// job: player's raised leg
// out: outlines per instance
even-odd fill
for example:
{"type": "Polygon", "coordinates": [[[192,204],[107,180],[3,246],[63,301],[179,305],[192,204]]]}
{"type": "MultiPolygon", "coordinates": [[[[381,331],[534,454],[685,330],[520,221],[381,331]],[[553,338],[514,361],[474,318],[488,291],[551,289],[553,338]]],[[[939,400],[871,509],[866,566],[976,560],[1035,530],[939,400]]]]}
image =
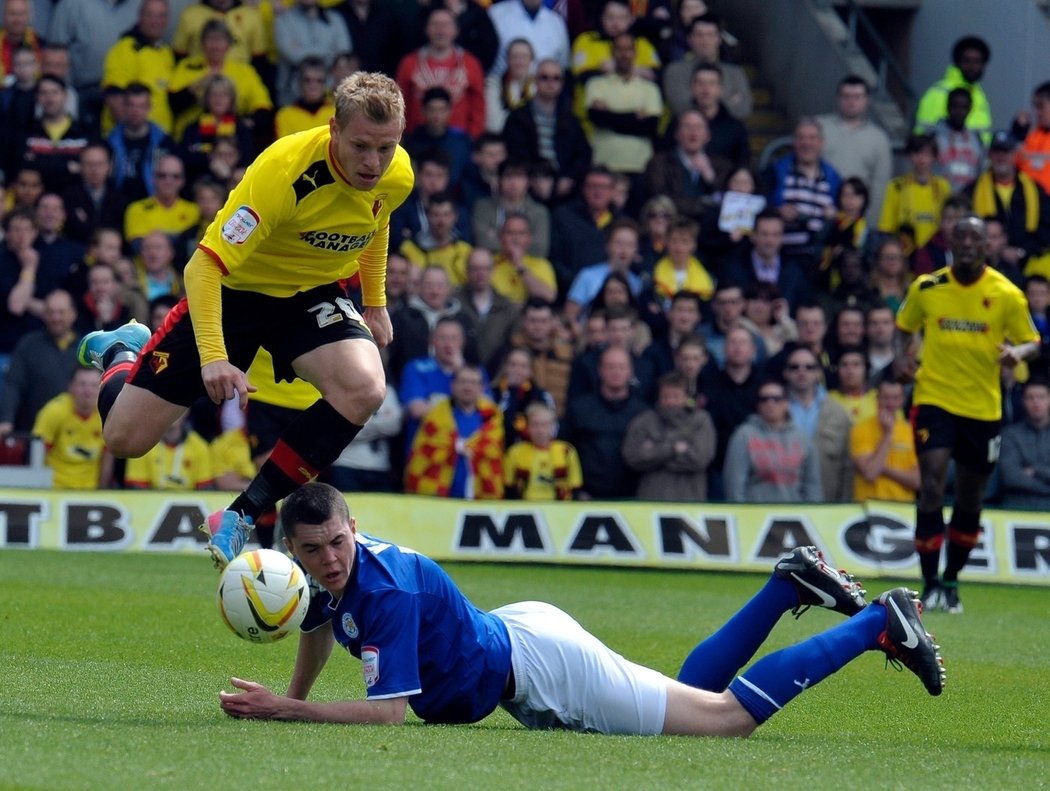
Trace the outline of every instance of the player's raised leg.
{"type": "Polygon", "coordinates": [[[851,617],[865,609],[864,589],[848,573],[835,569],[826,563],[821,552],[815,546],[797,548],[779,560],[765,586],[725,624],[693,650],[683,664],[678,679],[685,684],[701,689],[719,692],[725,689],[737,672],[749,661],[783,614],[790,611],[799,616],[811,606],[825,607],[851,617]]]}
{"type": "Polygon", "coordinates": [[[99,410],[103,420],[103,436],[108,450],[120,458],[139,457],[155,446],[169,426],[185,413],[186,409],[142,388],[125,384],[135,365],[140,352],[150,342],[151,334],[148,327],[133,321],[111,331],[97,331],[87,334],[78,345],[78,359],[84,366],[91,365],[103,372],[98,401],[99,410]]]}
{"type": "Polygon", "coordinates": [[[930,695],[939,695],[943,689],[945,675],[939,648],[925,629],[920,617],[921,605],[914,592],[899,588],[885,593],[854,617],[805,641],[762,658],[729,685],[725,692],[713,693],[674,682],[669,683],[663,732],[668,734],[746,736],[803,691],[815,685],[867,651],[882,650],[892,662],[902,664],[917,675],[930,695]]]}
{"type": "Polygon", "coordinates": [[[211,515],[206,526],[211,535],[209,549],[217,566],[222,568],[240,552],[249,537],[254,520],[299,486],[314,478],[334,461],[382,403],[385,393],[385,377],[377,345],[368,337],[356,337],[322,345],[296,358],[292,363],[297,374],[317,387],[323,397],[301,413],[281,435],[269,457],[244,492],[238,496],[228,509],[211,515]]]}

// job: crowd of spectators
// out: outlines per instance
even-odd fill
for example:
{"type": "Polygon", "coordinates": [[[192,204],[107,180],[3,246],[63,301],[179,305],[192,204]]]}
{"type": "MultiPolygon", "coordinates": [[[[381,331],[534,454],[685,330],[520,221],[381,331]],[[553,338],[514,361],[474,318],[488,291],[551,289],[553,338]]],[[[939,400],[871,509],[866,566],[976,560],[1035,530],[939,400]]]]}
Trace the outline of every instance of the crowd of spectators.
{"type": "MultiPolygon", "coordinates": [[[[953,224],[970,211],[988,221],[989,262],[1024,288],[1044,342],[1050,339],[1050,82],[1034,88],[1033,111],[1018,114],[1012,129],[994,131],[981,79],[992,55],[983,39],[968,35],[955,45],[945,77],[923,95],[906,149],[908,168],[894,174],[891,140],[868,115],[871,86],[853,74],[842,79],[825,115],[797,120],[790,150],[759,173],[747,126],[753,103],[747,73],[735,60],[735,40],[704,0],[341,0],[202,0],[42,0],[4,0],[0,46],[0,166],[3,178],[0,260],[0,437],[39,436],[60,485],[239,489],[268,450],[274,406],[293,411],[317,395],[268,383],[244,414],[201,403],[145,458],[115,465],[105,454],[91,394],[99,384],[75,362],[77,338],[134,319],[156,328],[182,295],[181,268],[255,155],[276,138],[329,122],[331,86],[356,69],[384,71],[401,85],[408,112],[404,139],[417,175],[413,195],[393,216],[386,294],[396,336],[384,354],[389,386],[383,409],[327,475],[341,488],[416,492],[468,498],[837,501],[876,496],[911,501],[918,486],[914,447],[902,413],[909,394],[893,374],[893,316],[914,276],[945,266],[953,224]]],[[[997,494],[1006,503],[1046,506],[1050,499],[1050,392],[1044,355],[1004,381],[1006,431],[997,494]]],[[[253,382],[268,375],[265,358],[252,367],[253,382]]]]}

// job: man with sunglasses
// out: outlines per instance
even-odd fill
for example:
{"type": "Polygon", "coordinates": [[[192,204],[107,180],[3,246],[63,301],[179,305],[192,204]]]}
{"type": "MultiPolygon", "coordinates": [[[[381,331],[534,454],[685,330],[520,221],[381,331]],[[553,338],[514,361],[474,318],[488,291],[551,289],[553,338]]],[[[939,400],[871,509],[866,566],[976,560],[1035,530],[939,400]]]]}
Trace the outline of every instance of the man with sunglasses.
{"type": "Polygon", "coordinates": [[[504,126],[503,135],[508,150],[529,161],[548,161],[558,174],[553,195],[560,200],[571,195],[582,182],[591,162],[591,148],[564,92],[565,82],[563,67],[554,59],[539,60],[535,75],[535,94],[530,101],[510,113],[504,126]]]}
{"type": "Polygon", "coordinates": [[[819,460],[807,436],[791,419],[785,386],[779,380],[765,380],[758,386],[756,412],[735,431],[729,442],[723,470],[726,498],[729,502],[766,503],[818,502],[823,500],[819,460]]]}
{"type": "Polygon", "coordinates": [[[815,352],[807,346],[799,345],[788,350],[783,371],[783,378],[786,384],[789,408],[792,421],[807,437],[813,446],[819,460],[824,498],[826,502],[847,502],[852,499],[853,483],[853,471],[849,453],[850,418],[845,409],[833,399],[829,398],[827,390],[823,383],[823,369],[815,352]]]}

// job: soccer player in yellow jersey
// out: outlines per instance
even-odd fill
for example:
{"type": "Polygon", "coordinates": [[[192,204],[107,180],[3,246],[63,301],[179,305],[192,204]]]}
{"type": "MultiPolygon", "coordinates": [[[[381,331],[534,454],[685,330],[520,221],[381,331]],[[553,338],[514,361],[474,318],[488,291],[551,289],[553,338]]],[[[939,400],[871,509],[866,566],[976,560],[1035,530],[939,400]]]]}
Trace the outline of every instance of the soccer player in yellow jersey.
{"type": "Polygon", "coordinates": [[[983,220],[971,215],[960,220],[952,233],[952,265],[914,280],[897,314],[897,373],[904,378],[914,377],[913,425],[920,472],[920,486],[916,518],[916,545],[925,586],[922,598],[925,608],[961,612],[957,579],[979,537],[982,491],[998,457],[1001,416],[1000,366],[1014,366],[1038,350],[1040,337],[1031,320],[1024,295],[1015,285],[985,262],[986,230],[983,220]],[[946,565],[941,579],[937,577],[945,531],[942,511],[949,459],[956,461],[955,501],[947,533],[948,543],[946,565]],[[921,366],[916,360],[914,335],[923,333],[921,366]]]}
{"type": "Polygon", "coordinates": [[[321,394],[283,433],[259,473],[228,509],[209,516],[210,549],[220,569],[241,551],[257,516],[333,462],[383,401],[386,383],[379,350],[393,338],[384,289],[390,214],[411,193],[413,178],[409,157],[399,144],[404,127],[404,100],[395,82],[382,74],[358,72],[345,79],[335,90],[336,114],[328,126],[279,139],[256,159],[215,219],[185,269],[186,298],[175,307],[151,339],[140,325],[130,324],[113,331],[87,335],[79,348],[79,358],[106,370],[100,400],[107,446],[118,456],[137,457],[147,452],[198,397],[206,395],[217,404],[236,396],[243,408],[253,387],[244,373],[261,346],[271,353],[277,380],[300,378],[314,385],[321,394]],[[363,315],[350,299],[343,282],[359,273],[364,305],[363,315]]]}

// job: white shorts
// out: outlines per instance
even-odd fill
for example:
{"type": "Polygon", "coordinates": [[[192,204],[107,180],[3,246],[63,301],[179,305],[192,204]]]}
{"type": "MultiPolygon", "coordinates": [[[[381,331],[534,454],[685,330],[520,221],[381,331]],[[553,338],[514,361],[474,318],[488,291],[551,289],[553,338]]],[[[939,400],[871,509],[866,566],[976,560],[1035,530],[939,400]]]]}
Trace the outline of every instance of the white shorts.
{"type": "Polygon", "coordinates": [[[501,704],[514,718],[531,729],[549,729],[558,728],[614,734],[658,735],[663,731],[669,678],[660,673],[629,661],[610,649],[562,610],[544,602],[520,602],[491,611],[507,625],[511,641],[515,696],[501,704]]]}

